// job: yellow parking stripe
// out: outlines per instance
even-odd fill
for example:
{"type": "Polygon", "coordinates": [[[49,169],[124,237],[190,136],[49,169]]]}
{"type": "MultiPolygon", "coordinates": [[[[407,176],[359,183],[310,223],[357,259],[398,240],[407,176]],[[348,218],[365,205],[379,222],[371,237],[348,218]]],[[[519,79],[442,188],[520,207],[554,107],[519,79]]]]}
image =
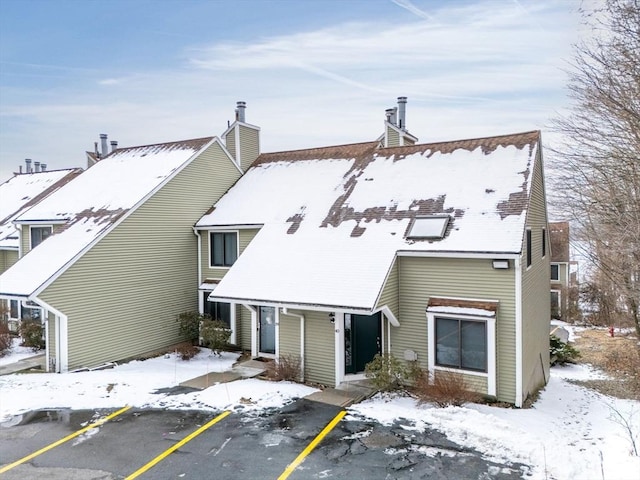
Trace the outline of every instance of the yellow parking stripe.
{"type": "Polygon", "coordinates": [[[0,473],[3,473],[48,451],[82,434],[91,429],[98,427],[111,419],[123,413],[131,408],[130,406],[126,406],[107,416],[73,433],[29,455],[17,461],[0,468],[0,473]]]}
{"type": "Polygon", "coordinates": [[[294,461],[289,464],[283,473],[279,476],[277,480],[286,480],[291,474],[296,469],[321,441],[342,419],[346,415],[347,411],[340,411],[333,419],[314,439],[298,456],[294,461]]]}
{"type": "Polygon", "coordinates": [[[230,411],[224,411],[224,412],[207,423],[159,455],[149,462],[124,479],[127,480],[131,480],[136,478],[151,468],[179,448],[184,445],[216,423],[223,419],[231,413],[230,411]]]}

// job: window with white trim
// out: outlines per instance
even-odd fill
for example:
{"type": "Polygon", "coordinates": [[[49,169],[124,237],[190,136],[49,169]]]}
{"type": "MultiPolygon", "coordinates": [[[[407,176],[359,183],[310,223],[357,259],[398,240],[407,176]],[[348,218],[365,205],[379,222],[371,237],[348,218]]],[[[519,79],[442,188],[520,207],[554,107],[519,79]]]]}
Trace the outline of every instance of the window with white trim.
{"type": "Polygon", "coordinates": [[[208,301],[207,298],[211,292],[205,292],[204,310],[204,314],[208,315],[214,320],[219,320],[226,324],[231,329],[231,303],[216,302],[208,301]]]}
{"type": "Polygon", "coordinates": [[[237,232],[210,232],[210,267],[231,267],[236,260],[238,255],[238,236],[237,232]]]}
{"type": "Polygon", "coordinates": [[[30,227],[31,250],[37,246],[50,236],[52,232],[52,227],[47,226],[45,227],[30,227]]]}
{"type": "Polygon", "coordinates": [[[532,233],[531,229],[527,229],[526,232],[526,266],[529,267],[532,265],[532,233]]]}
{"type": "Polygon", "coordinates": [[[561,292],[558,290],[550,290],[550,315],[554,318],[561,318],[561,292]]]}
{"type": "Polygon", "coordinates": [[[551,264],[550,267],[550,277],[551,281],[560,281],[559,264],[551,264]]]}
{"type": "Polygon", "coordinates": [[[487,326],[485,321],[454,318],[435,317],[435,362],[436,366],[483,372],[487,372],[487,326]]]}

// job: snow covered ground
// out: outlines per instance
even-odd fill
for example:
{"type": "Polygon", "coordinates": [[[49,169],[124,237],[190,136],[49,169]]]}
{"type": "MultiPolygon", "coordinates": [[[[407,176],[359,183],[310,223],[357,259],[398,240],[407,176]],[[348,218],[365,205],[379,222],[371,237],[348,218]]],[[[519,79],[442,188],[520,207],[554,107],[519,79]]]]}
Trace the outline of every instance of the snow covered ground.
{"type": "MultiPolygon", "coordinates": [[[[528,479],[534,480],[640,480],[640,457],[632,457],[629,433],[615,419],[615,410],[631,422],[636,441],[640,445],[640,402],[610,398],[583,387],[569,383],[568,379],[603,378],[603,374],[584,365],[553,367],[551,380],[531,409],[512,409],[478,405],[461,407],[437,408],[427,405],[420,406],[410,397],[395,395],[380,395],[350,408],[348,419],[371,418],[386,424],[402,417],[408,430],[430,427],[445,433],[453,442],[480,450],[487,458],[502,462],[520,462],[532,466],[528,479]]],[[[144,361],[135,361],[107,370],[56,375],[50,374],[14,374],[0,377],[0,421],[8,425],[21,414],[35,409],[62,408],[80,409],[113,408],[130,405],[134,407],[255,411],[270,407],[277,407],[316,391],[310,387],[288,382],[271,382],[254,379],[218,384],[202,391],[175,395],[154,392],[209,372],[228,371],[238,354],[226,353],[220,358],[210,356],[209,351],[203,350],[197,357],[186,363],[173,354],[144,361]]]]}

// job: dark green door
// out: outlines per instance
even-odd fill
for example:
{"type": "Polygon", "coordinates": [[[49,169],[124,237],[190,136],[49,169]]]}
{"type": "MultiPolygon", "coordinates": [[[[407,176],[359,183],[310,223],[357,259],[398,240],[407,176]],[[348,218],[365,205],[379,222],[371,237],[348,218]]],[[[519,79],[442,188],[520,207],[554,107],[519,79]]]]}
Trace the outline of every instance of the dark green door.
{"type": "Polygon", "coordinates": [[[377,353],[380,353],[381,343],[381,314],[379,313],[370,316],[360,315],[345,314],[345,373],[351,374],[363,372],[366,364],[370,362],[377,353]]]}

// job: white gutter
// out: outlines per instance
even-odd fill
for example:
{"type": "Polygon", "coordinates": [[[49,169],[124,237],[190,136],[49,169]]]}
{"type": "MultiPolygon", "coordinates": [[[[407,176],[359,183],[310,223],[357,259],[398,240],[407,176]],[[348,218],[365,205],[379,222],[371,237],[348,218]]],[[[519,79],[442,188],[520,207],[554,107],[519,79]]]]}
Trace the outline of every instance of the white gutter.
{"type": "Polygon", "coordinates": [[[282,311],[284,315],[294,316],[300,318],[300,381],[304,383],[305,364],[304,366],[305,358],[305,316],[302,314],[298,314],[289,312],[287,307],[283,307],[282,311]]]}
{"type": "Polygon", "coordinates": [[[521,260],[519,257],[515,259],[515,296],[516,300],[515,305],[515,351],[516,357],[515,361],[516,387],[515,407],[521,407],[523,402],[522,356],[523,352],[522,335],[522,281],[521,260]]]}
{"type": "Polygon", "coordinates": [[[515,259],[519,258],[520,253],[498,252],[494,253],[488,252],[463,252],[441,251],[442,252],[434,251],[427,251],[399,250],[396,256],[411,257],[447,258],[459,258],[494,259],[515,259]]]}

